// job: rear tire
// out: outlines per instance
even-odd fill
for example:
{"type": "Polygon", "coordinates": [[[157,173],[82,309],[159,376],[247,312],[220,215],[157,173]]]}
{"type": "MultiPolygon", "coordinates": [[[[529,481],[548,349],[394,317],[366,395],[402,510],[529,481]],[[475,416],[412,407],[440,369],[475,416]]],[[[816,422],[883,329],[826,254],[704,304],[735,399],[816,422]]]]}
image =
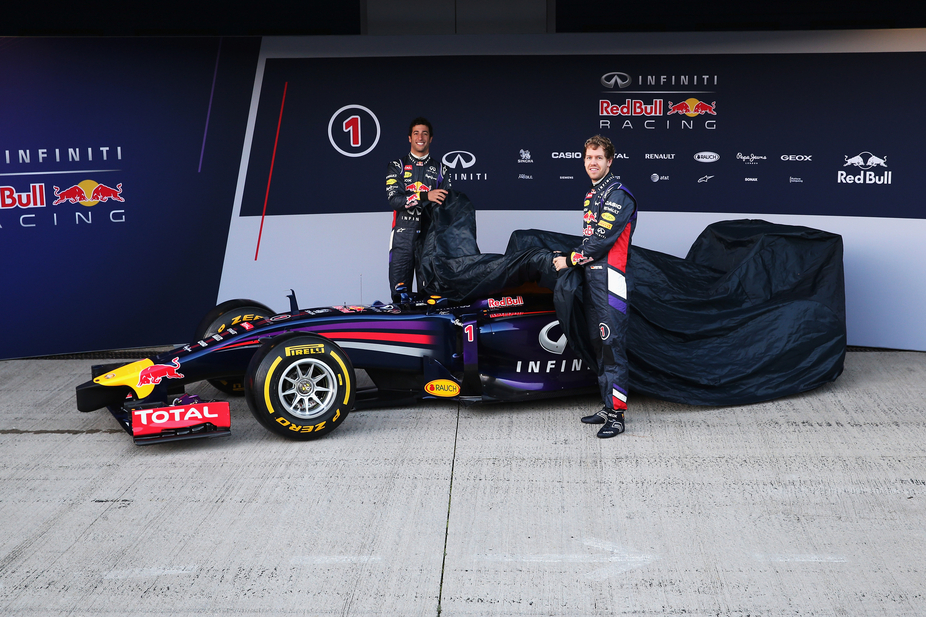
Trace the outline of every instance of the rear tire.
{"type": "MultiPolygon", "coordinates": [[[[233,299],[220,304],[207,313],[197,328],[195,334],[195,340],[201,340],[211,335],[224,332],[228,328],[243,322],[255,321],[276,314],[270,308],[256,301],[244,299],[233,299]]],[[[243,377],[213,378],[206,380],[215,388],[226,394],[234,396],[240,396],[244,395],[243,377]]]]}
{"type": "Polygon", "coordinates": [[[340,425],[353,407],[356,389],[355,373],[349,358],[336,344],[318,335],[299,333],[288,333],[266,341],[252,358],[245,377],[245,392],[249,408],[257,420],[271,432],[295,440],[309,440],[321,437],[332,431],[340,425]]]}

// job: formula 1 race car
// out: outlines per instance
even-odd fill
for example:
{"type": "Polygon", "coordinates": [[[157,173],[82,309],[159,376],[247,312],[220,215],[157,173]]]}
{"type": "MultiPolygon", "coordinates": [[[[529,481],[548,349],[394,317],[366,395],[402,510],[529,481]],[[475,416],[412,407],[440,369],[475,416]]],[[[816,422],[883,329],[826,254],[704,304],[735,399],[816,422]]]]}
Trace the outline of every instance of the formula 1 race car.
{"type": "Polygon", "coordinates": [[[354,408],[410,403],[422,399],[457,399],[465,402],[522,400],[597,391],[595,375],[581,358],[573,354],[559,326],[551,294],[535,286],[453,307],[445,298],[421,297],[403,305],[340,306],[298,310],[294,293],[290,295],[290,311],[279,314],[252,300],[231,300],[218,305],[199,323],[195,342],[135,363],[93,367],[92,380],[76,388],[77,408],[84,413],[106,407],[139,445],[231,434],[228,402],[204,400],[184,392],[184,385],[206,380],[225,395],[244,395],[252,415],[268,430],[291,439],[306,440],[320,437],[336,429],[354,408]],[[358,389],[355,369],[364,369],[373,385],[358,389]]]}

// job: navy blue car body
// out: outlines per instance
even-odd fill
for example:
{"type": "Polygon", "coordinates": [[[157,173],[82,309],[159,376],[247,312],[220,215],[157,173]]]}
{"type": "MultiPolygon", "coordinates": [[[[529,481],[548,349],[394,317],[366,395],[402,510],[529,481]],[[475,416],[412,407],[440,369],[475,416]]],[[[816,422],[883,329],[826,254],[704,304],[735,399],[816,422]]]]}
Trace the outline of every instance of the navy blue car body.
{"type": "MultiPolygon", "coordinates": [[[[186,426],[164,420],[163,430],[142,434],[138,419],[180,418],[185,386],[205,379],[216,385],[238,384],[256,418],[267,428],[287,437],[310,439],[326,434],[338,426],[352,409],[440,398],[467,401],[511,401],[596,391],[594,373],[570,349],[558,323],[550,293],[505,293],[461,306],[448,306],[443,299],[425,298],[408,305],[333,306],[271,314],[240,300],[238,313],[225,311],[195,342],[129,365],[94,367],[94,379],[77,387],[77,407],[84,412],[107,407],[139,444],[228,434],[229,427],[214,426],[207,421],[195,422],[202,410],[194,406],[186,426]],[[368,376],[365,387],[359,388],[356,373],[359,368],[368,376]]],[[[222,390],[234,395],[234,386],[222,390]]]]}

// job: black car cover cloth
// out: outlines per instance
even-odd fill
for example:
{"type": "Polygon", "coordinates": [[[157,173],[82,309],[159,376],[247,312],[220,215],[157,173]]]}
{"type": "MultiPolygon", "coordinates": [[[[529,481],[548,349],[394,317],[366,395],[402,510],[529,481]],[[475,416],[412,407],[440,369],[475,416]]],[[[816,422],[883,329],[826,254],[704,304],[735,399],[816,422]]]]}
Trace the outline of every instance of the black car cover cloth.
{"type": "Polygon", "coordinates": [[[760,220],[733,220],[711,224],[697,237],[684,260],[634,246],[629,261],[635,275],[628,346],[632,390],[674,402],[702,405],[748,404],[806,391],[835,380],[843,371],[846,345],[846,320],[842,238],[838,235],[801,226],[779,225],[760,220]]]}
{"type": "MultiPolygon", "coordinates": [[[[760,220],[736,220],[713,223],[700,234],[684,259],[632,245],[628,265],[635,275],[629,313],[628,354],[631,392],[684,404],[721,406],[754,403],[809,390],[835,380],[843,370],[846,342],[845,302],[842,237],[838,235],[805,227],[774,224],[760,220]]],[[[469,199],[453,190],[443,204],[426,208],[420,240],[419,280],[426,292],[461,302],[496,294],[531,280],[553,290],[557,316],[572,349],[591,367],[597,367],[584,315],[582,271],[568,267],[558,275],[552,268],[552,251],[570,252],[582,239],[578,236],[538,230],[514,231],[504,255],[480,254],[476,241],[475,213],[469,199]]]]}
{"type": "Polygon", "coordinates": [[[467,302],[516,287],[528,281],[534,281],[550,289],[554,288],[557,276],[552,264],[552,250],[542,244],[533,233],[514,232],[504,254],[481,254],[476,239],[475,207],[464,193],[451,190],[442,205],[430,203],[423,209],[416,261],[418,265],[416,273],[420,288],[429,294],[447,297],[452,301],[467,302]]]}

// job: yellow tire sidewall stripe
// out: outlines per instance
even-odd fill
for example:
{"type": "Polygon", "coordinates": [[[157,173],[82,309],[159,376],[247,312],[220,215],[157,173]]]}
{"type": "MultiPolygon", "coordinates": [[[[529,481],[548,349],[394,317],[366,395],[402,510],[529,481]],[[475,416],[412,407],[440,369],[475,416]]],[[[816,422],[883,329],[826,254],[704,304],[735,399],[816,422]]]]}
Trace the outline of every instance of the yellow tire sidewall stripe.
{"type": "Polygon", "coordinates": [[[345,396],[342,404],[347,404],[349,400],[351,392],[351,386],[348,372],[346,366],[340,357],[335,352],[331,351],[330,354],[338,363],[341,368],[343,376],[344,374],[345,390],[345,396]]]}
{"type": "Polygon", "coordinates": [[[272,376],[276,368],[283,358],[279,355],[273,362],[268,372],[265,382],[264,395],[266,408],[270,414],[275,413],[270,397],[271,391],[272,376]]]}

